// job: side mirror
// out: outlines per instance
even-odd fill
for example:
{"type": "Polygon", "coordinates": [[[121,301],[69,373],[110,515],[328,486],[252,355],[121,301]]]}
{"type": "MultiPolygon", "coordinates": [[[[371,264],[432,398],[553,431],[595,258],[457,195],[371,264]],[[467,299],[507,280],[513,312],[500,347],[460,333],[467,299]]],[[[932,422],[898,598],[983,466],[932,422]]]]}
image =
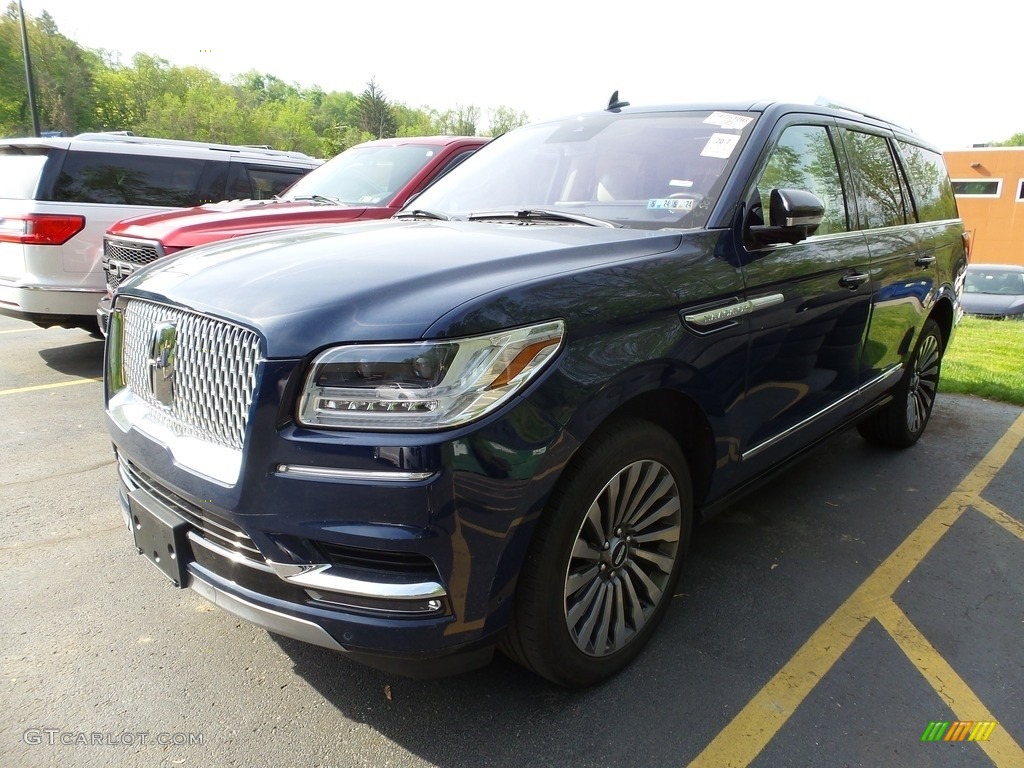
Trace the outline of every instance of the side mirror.
{"type": "Polygon", "coordinates": [[[765,225],[758,223],[759,216],[746,217],[743,236],[744,243],[749,247],[760,247],[782,243],[795,244],[814,234],[824,219],[824,204],[817,196],[807,191],[794,189],[772,189],[769,206],[770,223],[765,225]]]}

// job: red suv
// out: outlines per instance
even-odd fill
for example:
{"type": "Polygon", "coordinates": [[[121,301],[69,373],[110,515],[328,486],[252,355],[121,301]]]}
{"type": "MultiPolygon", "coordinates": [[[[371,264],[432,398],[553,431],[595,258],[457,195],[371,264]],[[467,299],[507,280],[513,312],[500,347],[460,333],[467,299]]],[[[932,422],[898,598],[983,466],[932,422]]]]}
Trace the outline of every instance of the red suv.
{"type": "Polygon", "coordinates": [[[360,220],[389,218],[415,195],[491,139],[486,137],[437,136],[384,139],[367,142],[346,150],[291,186],[282,196],[269,200],[238,200],[134,217],[116,223],[107,230],[103,245],[103,265],[108,289],[97,310],[100,328],[105,332],[111,297],[121,282],[143,265],[185,249],[230,238],[302,225],[339,223],[360,220]]]}

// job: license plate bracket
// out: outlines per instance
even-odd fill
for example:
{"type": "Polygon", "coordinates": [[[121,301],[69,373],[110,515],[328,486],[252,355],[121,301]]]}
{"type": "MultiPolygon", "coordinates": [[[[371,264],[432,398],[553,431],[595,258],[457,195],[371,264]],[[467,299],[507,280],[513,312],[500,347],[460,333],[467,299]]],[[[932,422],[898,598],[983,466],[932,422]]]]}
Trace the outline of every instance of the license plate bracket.
{"type": "Polygon", "coordinates": [[[129,504],[132,531],[137,550],[154,564],[177,588],[185,588],[188,584],[187,565],[193,558],[188,538],[188,523],[144,491],[136,490],[129,494],[129,504]]]}

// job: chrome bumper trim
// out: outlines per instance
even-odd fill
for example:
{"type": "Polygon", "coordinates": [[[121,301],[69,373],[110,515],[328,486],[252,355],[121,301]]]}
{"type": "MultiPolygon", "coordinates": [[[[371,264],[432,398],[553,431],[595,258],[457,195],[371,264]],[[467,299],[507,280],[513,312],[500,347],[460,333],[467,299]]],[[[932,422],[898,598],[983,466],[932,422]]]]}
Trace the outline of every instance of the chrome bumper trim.
{"type": "Polygon", "coordinates": [[[304,478],[335,480],[352,480],[378,482],[417,482],[429,479],[434,476],[436,472],[378,471],[341,469],[309,466],[280,464],[277,468],[277,472],[282,475],[304,478]]]}
{"type": "Polygon", "coordinates": [[[29,284],[19,282],[15,280],[0,278],[0,287],[12,288],[24,291],[35,291],[44,292],[81,294],[104,295],[106,289],[87,288],[72,286],[68,286],[29,284]]]}
{"type": "Polygon", "coordinates": [[[192,573],[190,581],[190,588],[217,606],[234,615],[272,632],[304,642],[342,652],[349,652],[341,645],[322,628],[311,622],[262,607],[228,593],[206,582],[192,573]]]}
{"type": "Polygon", "coordinates": [[[301,565],[278,563],[268,560],[268,565],[285,581],[300,587],[381,600],[408,601],[439,599],[448,595],[442,585],[434,581],[405,583],[399,582],[374,582],[357,579],[339,574],[332,564],[317,564],[301,565]]]}
{"type": "Polygon", "coordinates": [[[203,547],[224,558],[238,564],[258,570],[271,573],[275,573],[274,569],[269,566],[266,562],[260,562],[244,555],[238,551],[233,551],[197,534],[195,531],[189,531],[188,536],[189,540],[193,545],[197,545],[203,547]]]}
{"type": "Polygon", "coordinates": [[[154,417],[151,407],[128,389],[124,389],[110,398],[107,408],[108,415],[122,432],[127,433],[134,429],[167,450],[176,465],[200,477],[204,477],[225,487],[231,487],[237,482],[241,471],[242,457],[241,450],[214,444],[192,436],[180,433],[164,422],[154,417]]]}

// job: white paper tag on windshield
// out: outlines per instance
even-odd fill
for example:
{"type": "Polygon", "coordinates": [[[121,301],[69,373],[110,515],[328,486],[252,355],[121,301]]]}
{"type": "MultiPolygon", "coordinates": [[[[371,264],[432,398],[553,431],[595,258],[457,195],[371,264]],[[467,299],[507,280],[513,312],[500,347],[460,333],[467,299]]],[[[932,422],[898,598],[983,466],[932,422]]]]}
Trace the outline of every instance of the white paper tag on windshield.
{"type": "Polygon", "coordinates": [[[715,111],[708,116],[703,122],[707,124],[715,125],[723,128],[741,130],[749,124],[753,118],[724,112],[715,111]]]}
{"type": "Polygon", "coordinates": [[[736,146],[740,137],[736,135],[728,134],[713,133],[700,154],[705,157],[724,158],[728,158],[736,146]]]}

